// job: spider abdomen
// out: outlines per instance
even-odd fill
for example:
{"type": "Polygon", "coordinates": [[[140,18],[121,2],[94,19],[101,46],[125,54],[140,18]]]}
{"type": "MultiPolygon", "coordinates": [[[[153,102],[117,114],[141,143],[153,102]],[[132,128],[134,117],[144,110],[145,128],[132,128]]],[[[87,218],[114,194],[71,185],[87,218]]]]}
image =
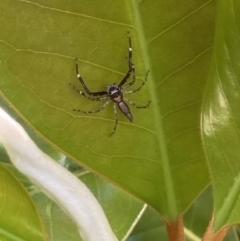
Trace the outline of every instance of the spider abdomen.
{"type": "Polygon", "coordinates": [[[132,122],[133,122],[133,117],[129,108],[127,104],[123,101],[122,101],[118,103],[118,106],[122,113],[132,122]]]}

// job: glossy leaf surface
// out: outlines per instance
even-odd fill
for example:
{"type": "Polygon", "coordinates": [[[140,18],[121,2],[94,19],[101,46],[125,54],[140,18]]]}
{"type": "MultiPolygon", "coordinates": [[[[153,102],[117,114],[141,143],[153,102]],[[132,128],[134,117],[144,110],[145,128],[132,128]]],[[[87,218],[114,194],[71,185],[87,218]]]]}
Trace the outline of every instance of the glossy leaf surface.
{"type": "Polygon", "coordinates": [[[239,1],[234,0],[229,2],[218,0],[217,23],[212,66],[204,102],[203,111],[203,121],[202,126],[204,142],[213,181],[215,217],[215,228],[218,229],[225,225],[240,222],[239,213],[240,203],[239,199],[240,189],[240,147],[240,137],[239,133],[240,119],[239,109],[240,103],[240,70],[239,66],[240,60],[240,40],[239,36],[240,28],[240,16],[239,18],[240,5],[239,1]]]}

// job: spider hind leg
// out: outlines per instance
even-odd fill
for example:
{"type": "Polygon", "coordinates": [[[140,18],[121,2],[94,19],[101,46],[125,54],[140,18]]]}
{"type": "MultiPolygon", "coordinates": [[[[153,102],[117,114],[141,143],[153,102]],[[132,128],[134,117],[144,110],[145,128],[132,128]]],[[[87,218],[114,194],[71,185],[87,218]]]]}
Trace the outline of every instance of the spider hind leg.
{"type": "Polygon", "coordinates": [[[115,120],[115,124],[113,130],[109,136],[112,136],[116,131],[118,123],[118,117],[116,105],[114,102],[114,110],[115,120]]]}
{"type": "Polygon", "coordinates": [[[129,100],[126,98],[124,98],[124,100],[134,106],[134,107],[139,109],[148,108],[151,102],[150,100],[146,105],[138,105],[130,100],[129,100]]]}

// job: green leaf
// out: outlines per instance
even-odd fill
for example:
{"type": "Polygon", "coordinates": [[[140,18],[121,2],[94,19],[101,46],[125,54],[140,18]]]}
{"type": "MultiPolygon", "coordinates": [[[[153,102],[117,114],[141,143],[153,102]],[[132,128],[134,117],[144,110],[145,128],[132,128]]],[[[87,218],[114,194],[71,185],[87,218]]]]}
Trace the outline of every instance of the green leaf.
{"type": "Polygon", "coordinates": [[[0,240],[13,241],[22,240],[31,241],[33,240],[38,241],[42,241],[47,240],[45,231],[43,228],[41,220],[35,207],[31,199],[27,193],[18,181],[0,164],[0,201],[1,205],[0,232],[0,240]]]}
{"type": "Polygon", "coordinates": [[[217,230],[226,225],[231,225],[240,222],[239,212],[240,206],[239,198],[240,190],[240,135],[239,129],[240,123],[239,107],[240,99],[240,70],[239,66],[240,58],[240,40],[239,36],[240,24],[240,19],[239,14],[240,8],[240,4],[238,0],[228,1],[220,0],[218,3],[215,40],[212,66],[204,102],[202,121],[202,134],[212,177],[214,194],[215,226],[217,230]]]}
{"type": "Polygon", "coordinates": [[[163,1],[113,1],[107,0],[103,3],[98,1],[77,1],[68,3],[61,0],[51,2],[10,0],[0,2],[1,19],[0,24],[0,62],[0,95],[15,111],[19,113],[32,128],[60,151],[78,161],[81,165],[115,183],[152,206],[168,219],[176,218],[180,213],[184,212],[209,181],[207,168],[200,135],[200,112],[202,97],[211,56],[214,27],[214,2],[198,0],[187,3],[183,0],[163,1]],[[130,31],[133,47],[133,60],[137,72],[136,89],[141,83],[147,70],[150,69],[149,79],[144,88],[135,95],[128,96],[137,103],[146,104],[150,99],[152,103],[148,109],[135,109],[131,106],[135,121],[131,123],[119,112],[119,123],[116,134],[109,137],[115,122],[113,109],[110,105],[102,112],[90,115],[73,112],[73,108],[88,110],[97,109],[100,104],[86,99],[68,86],[69,82],[82,90],[75,73],[75,57],[79,58],[80,73],[90,90],[94,91],[105,90],[107,84],[114,82],[119,83],[129,69],[125,57],[128,53],[127,31],[130,31]]]}

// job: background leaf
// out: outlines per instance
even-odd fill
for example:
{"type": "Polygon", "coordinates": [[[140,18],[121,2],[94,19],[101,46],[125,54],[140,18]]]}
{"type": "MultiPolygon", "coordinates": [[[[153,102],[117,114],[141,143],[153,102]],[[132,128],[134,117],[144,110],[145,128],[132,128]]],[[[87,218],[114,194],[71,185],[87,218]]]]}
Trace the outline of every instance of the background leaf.
{"type": "Polygon", "coordinates": [[[201,103],[211,56],[214,27],[214,1],[182,1],[114,1],[106,0],[103,4],[98,1],[77,1],[68,3],[60,0],[53,2],[10,0],[0,2],[2,17],[0,24],[0,62],[0,80],[1,95],[15,111],[19,113],[32,128],[54,146],[89,169],[103,176],[149,204],[168,219],[173,219],[186,210],[199,193],[209,182],[199,129],[201,103]],[[147,70],[151,70],[148,82],[143,90],[135,95],[129,96],[132,100],[143,104],[153,100],[150,108],[143,110],[132,109],[135,121],[132,125],[125,117],[119,114],[119,126],[116,134],[109,139],[114,123],[114,115],[111,105],[102,113],[91,115],[78,114],[72,111],[73,108],[88,110],[98,108],[97,104],[81,97],[68,86],[69,81],[80,89],[75,72],[75,57],[79,58],[80,72],[91,91],[105,90],[107,84],[114,82],[119,83],[127,71],[127,63],[125,59],[128,50],[127,31],[130,31],[133,44],[133,61],[136,67],[137,75],[136,86],[139,86],[147,70]]]}
{"type": "Polygon", "coordinates": [[[25,190],[17,180],[0,164],[0,200],[1,206],[0,227],[0,239],[4,241],[11,241],[20,240],[33,241],[31,240],[41,241],[46,240],[47,237],[37,210],[34,205],[31,199],[25,190]]]}
{"type": "Polygon", "coordinates": [[[240,71],[239,67],[240,57],[240,40],[239,36],[240,28],[240,16],[237,14],[240,10],[240,5],[239,1],[226,2],[219,0],[218,5],[217,23],[212,66],[204,102],[203,111],[203,115],[202,132],[206,151],[213,181],[215,218],[215,228],[218,229],[225,225],[231,225],[240,222],[239,213],[240,204],[239,200],[240,188],[240,163],[239,158],[240,154],[239,150],[240,142],[239,128],[240,122],[239,108],[240,98],[240,71]]]}

